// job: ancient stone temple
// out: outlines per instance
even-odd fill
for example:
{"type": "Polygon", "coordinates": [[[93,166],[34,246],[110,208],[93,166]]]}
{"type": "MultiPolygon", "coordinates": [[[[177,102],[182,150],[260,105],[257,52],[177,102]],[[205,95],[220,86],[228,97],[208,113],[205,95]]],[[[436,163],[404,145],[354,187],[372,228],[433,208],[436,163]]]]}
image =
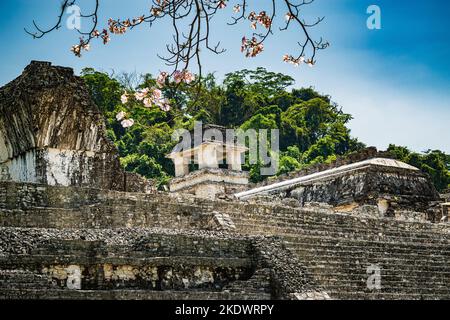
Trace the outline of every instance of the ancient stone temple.
{"type": "Polygon", "coordinates": [[[201,138],[198,142],[193,139],[194,145],[190,149],[172,153],[167,156],[174,162],[176,178],[171,181],[169,189],[173,192],[178,192],[191,193],[201,197],[205,197],[213,199],[218,195],[223,194],[231,194],[246,189],[248,184],[248,173],[242,171],[242,155],[247,151],[246,147],[233,142],[228,144],[223,139],[226,135],[226,128],[214,125],[202,126],[201,138]],[[199,169],[189,173],[189,166],[195,163],[199,169]],[[222,138],[217,140],[217,135],[222,138]],[[227,168],[220,168],[221,165],[227,168]]]}
{"type": "Polygon", "coordinates": [[[186,185],[177,192],[145,192],[129,189],[129,179],[117,163],[117,152],[105,137],[102,117],[88,95],[82,80],[69,69],[35,62],[26,68],[22,76],[0,89],[0,155],[2,166],[0,172],[0,299],[283,299],[298,300],[323,299],[450,299],[450,231],[447,198],[440,198],[426,176],[415,168],[390,159],[387,154],[371,149],[339,159],[332,164],[320,165],[268,181],[263,185],[248,185],[246,190],[233,191],[237,196],[215,197],[198,187],[217,183],[225,188],[246,187],[234,180],[226,184],[222,175],[241,174],[237,155],[244,151],[241,146],[231,150],[231,160],[221,164],[217,160],[226,157],[222,144],[204,138],[185,153],[171,155],[178,167],[175,182],[186,185]],[[206,155],[215,161],[191,165],[191,173],[182,158],[206,155]],[[189,186],[189,180],[208,174],[189,186]]]}
{"type": "Polygon", "coordinates": [[[19,77],[0,89],[0,164],[2,178],[16,181],[68,186],[85,186],[118,190],[131,189],[143,190],[145,182],[135,175],[125,173],[121,168],[115,146],[108,140],[102,115],[90,97],[87,89],[82,80],[75,76],[72,69],[61,67],[53,67],[49,62],[32,62],[19,77]]]}
{"type": "Polygon", "coordinates": [[[411,212],[423,212],[425,216],[430,208],[438,203],[440,198],[429,177],[416,168],[405,163],[390,158],[382,158],[375,152],[366,159],[355,159],[351,162],[337,166],[333,163],[327,167],[322,165],[318,171],[310,169],[296,173],[279,181],[274,181],[267,185],[258,186],[236,194],[239,199],[249,199],[260,196],[267,196],[280,199],[290,199],[297,200],[299,205],[303,206],[309,203],[320,203],[333,206],[337,210],[343,212],[355,211],[360,208],[367,211],[370,207],[376,206],[375,214],[385,216],[411,212]]]}

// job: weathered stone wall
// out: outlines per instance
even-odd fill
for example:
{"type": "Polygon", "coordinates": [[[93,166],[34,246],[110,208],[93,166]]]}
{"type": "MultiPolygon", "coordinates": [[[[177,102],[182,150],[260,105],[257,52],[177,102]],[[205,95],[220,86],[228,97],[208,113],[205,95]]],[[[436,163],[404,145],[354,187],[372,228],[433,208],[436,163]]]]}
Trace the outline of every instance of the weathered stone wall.
{"type": "Polygon", "coordinates": [[[354,163],[296,178],[260,187],[235,194],[238,199],[266,198],[276,202],[283,201],[287,202],[297,200],[297,206],[305,206],[315,203],[333,207],[337,211],[353,212],[357,214],[360,212],[373,213],[377,216],[394,216],[402,219],[423,218],[432,221],[440,221],[441,215],[439,208],[440,197],[429,177],[418,169],[404,163],[395,160],[383,158],[374,158],[354,163]],[[365,210],[370,206],[376,206],[377,210],[365,210]]]}
{"type": "MultiPolygon", "coordinates": [[[[120,165],[116,148],[107,138],[103,116],[91,99],[89,92],[82,79],[75,76],[72,69],[52,66],[47,62],[32,62],[19,77],[0,89],[0,166],[7,174],[9,178],[15,181],[43,183],[53,185],[94,187],[117,190],[127,190],[126,175],[120,165]]],[[[140,191],[144,191],[145,181],[141,179],[140,191]]]]}
{"type": "MultiPolygon", "coordinates": [[[[149,228],[160,227],[173,229],[175,234],[188,230],[212,230],[211,221],[216,213],[226,213],[234,226],[227,235],[233,239],[239,239],[243,235],[278,236],[283,243],[293,254],[277,257],[277,242],[270,242],[269,247],[259,250],[274,259],[265,263],[260,262],[261,269],[269,269],[271,288],[284,288],[290,298],[305,299],[313,297],[326,298],[325,292],[332,298],[397,299],[401,298],[422,299],[439,299],[450,298],[449,284],[450,227],[448,223],[415,222],[399,221],[389,217],[378,218],[337,213],[328,208],[316,207],[298,207],[286,206],[281,203],[263,203],[259,200],[244,202],[201,199],[186,195],[125,193],[94,189],[60,187],[2,182],[0,186],[0,222],[3,227],[0,234],[5,234],[6,230],[11,230],[27,243],[34,243],[26,238],[29,228],[17,233],[17,227],[68,228],[90,240],[96,240],[86,228],[109,232],[122,232],[127,239],[136,229],[121,230],[120,228],[149,228]],[[298,265],[306,276],[310,275],[317,285],[312,288],[306,285],[303,293],[295,294],[289,288],[290,279],[289,272],[299,273],[298,265]],[[380,265],[382,289],[368,289],[367,284],[367,268],[380,265]],[[281,260],[282,271],[273,273],[277,268],[274,263],[281,260]],[[295,257],[299,258],[297,262],[287,262],[295,257]],[[280,278],[274,277],[275,273],[284,276],[280,278]]],[[[253,284],[236,282],[230,286],[230,293],[235,288],[253,287],[253,284]]],[[[107,297],[106,293],[91,294],[80,293],[75,297],[107,297]]],[[[20,250],[21,246],[9,239],[1,243],[0,247],[10,244],[20,250]]],[[[55,292],[49,290],[49,296],[58,296],[55,292]]],[[[126,297],[125,291],[120,291],[119,297],[126,297]]],[[[209,297],[222,298],[227,297],[208,294],[209,297]]],[[[261,255],[255,253],[252,257],[257,259],[261,255]]],[[[103,238],[115,238],[106,234],[103,238]]],[[[55,237],[54,230],[49,237],[55,237]]],[[[63,265],[68,267],[69,259],[63,265]]],[[[156,297],[168,296],[162,293],[156,297]]],[[[146,298],[151,295],[142,293],[146,298]]],[[[105,265],[101,262],[95,265],[105,265]]],[[[71,293],[64,297],[75,295],[71,293]]]]}
{"type": "Polygon", "coordinates": [[[426,212],[429,207],[431,202],[439,200],[439,196],[435,189],[426,176],[417,170],[417,172],[405,169],[379,166],[372,166],[347,173],[343,173],[335,176],[328,177],[322,180],[303,184],[299,187],[291,191],[287,192],[286,196],[295,198],[303,204],[310,202],[326,203],[335,206],[340,206],[355,203],[359,205],[378,205],[380,200],[386,200],[389,204],[389,209],[393,212],[397,209],[407,209],[422,212],[426,212]]]}
{"type": "Polygon", "coordinates": [[[292,179],[309,175],[319,172],[359,162],[370,159],[377,158],[386,158],[388,159],[393,157],[387,152],[383,151],[379,151],[374,147],[368,147],[368,148],[343,156],[338,156],[336,160],[330,163],[320,163],[312,165],[304,169],[287,173],[282,175],[278,177],[271,177],[259,183],[249,185],[248,189],[251,189],[276,183],[292,179]]]}
{"type": "MultiPolygon", "coordinates": [[[[7,182],[0,182],[0,226],[59,228],[106,228],[129,227],[160,227],[181,229],[198,228],[206,228],[214,212],[227,213],[233,219],[242,215],[266,215],[268,219],[276,221],[278,213],[296,216],[300,213],[311,212],[331,222],[342,216],[333,214],[334,210],[311,207],[297,207],[287,206],[280,202],[270,202],[264,203],[259,199],[248,201],[227,201],[218,199],[214,200],[204,199],[182,194],[173,194],[160,192],[155,194],[129,193],[87,188],[48,186],[39,184],[7,182]]],[[[446,227],[447,224],[420,223],[396,221],[390,217],[371,217],[363,216],[374,229],[387,224],[397,228],[407,227],[413,231],[417,228],[432,232],[446,227]]],[[[350,225],[359,221],[359,217],[346,214],[345,217],[350,225]]]]}
{"type": "Polygon", "coordinates": [[[89,290],[108,292],[111,298],[116,291],[134,291],[134,298],[139,298],[136,292],[151,291],[160,292],[161,297],[166,297],[165,291],[175,292],[173,298],[178,296],[175,291],[202,292],[198,297],[208,298],[218,296],[210,293],[233,294],[229,297],[244,299],[294,299],[296,294],[305,294],[319,289],[299,264],[293,269],[289,266],[293,261],[290,252],[276,239],[260,237],[256,238],[229,235],[221,233],[195,232],[185,232],[156,229],[72,230],[0,228],[0,298],[32,298],[39,297],[43,290],[49,291],[49,296],[43,295],[44,298],[52,297],[55,291],[62,290],[66,296],[60,293],[60,297],[71,298],[74,290],[80,291],[79,296],[83,297],[83,292],[89,290]],[[276,255],[271,254],[266,248],[276,249],[276,255]]]}
{"type": "MultiPolygon", "coordinates": [[[[200,299],[326,299],[330,298],[385,299],[449,299],[450,228],[448,223],[429,223],[421,216],[438,197],[426,176],[404,164],[396,167],[369,165],[345,172],[334,170],[334,175],[279,190],[265,198],[240,201],[224,195],[228,201],[204,199],[182,194],[142,193],[150,186],[138,175],[125,173],[120,167],[116,149],[106,137],[103,118],[91,99],[81,79],[74,76],[70,68],[52,67],[49,63],[33,62],[20,77],[0,89],[0,298],[117,299],[156,299],[173,298],[200,299]],[[375,288],[368,285],[368,268],[380,270],[381,285],[375,288]],[[397,221],[393,218],[412,219],[406,209],[421,211],[410,221],[397,221]]],[[[369,158],[386,157],[372,148],[361,153],[282,178],[284,180],[350,164],[369,158]]],[[[192,181],[180,180],[188,190],[192,181]]],[[[208,179],[222,186],[223,180],[208,179]]],[[[203,184],[205,195],[210,191],[203,184]]]]}
{"type": "Polygon", "coordinates": [[[192,172],[185,176],[172,179],[170,183],[170,192],[179,192],[192,194],[203,198],[214,199],[221,196],[233,194],[247,189],[248,181],[248,173],[239,171],[228,170],[216,168],[206,168],[192,172]]]}

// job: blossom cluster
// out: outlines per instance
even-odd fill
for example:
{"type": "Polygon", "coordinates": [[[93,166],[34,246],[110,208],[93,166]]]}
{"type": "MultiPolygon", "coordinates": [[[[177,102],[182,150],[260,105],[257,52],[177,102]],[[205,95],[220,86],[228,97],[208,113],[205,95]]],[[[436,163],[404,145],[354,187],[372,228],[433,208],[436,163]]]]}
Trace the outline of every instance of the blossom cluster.
{"type": "Polygon", "coordinates": [[[157,17],[158,16],[162,13],[164,9],[167,5],[169,1],[167,0],[156,0],[157,7],[152,7],[151,10],[152,15],[157,17]]]}
{"type": "Polygon", "coordinates": [[[189,84],[195,80],[195,76],[190,72],[186,70],[182,70],[184,71],[175,71],[173,75],[174,81],[178,84],[182,82],[189,84]]]}
{"type": "Polygon", "coordinates": [[[121,121],[121,123],[122,127],[126,128],[130,127],[134,125],[134,120],[132,119],[126,119],[127,115],[124,111],[120,111],[116,116],[117,121],[121,121]]]}
{"type": "MultiPolygon", "coordinates": [[[[259,40],[254,36],[250,39],[248,39],[244,36],[242,39],[241,48],[241,52],[245,52],[245,57],[255,57],[264,51],[264,47],[263,40],[259,40]]],[[[255,11],[251,11],[247,18],[251,23],[251,28],[255,30],[257,29],[257,24],[260,24],[267,29],[270,29],[272,25],[272,19],[265,11],[261,11],[258,15],[255,11]]],[[[240,12],[241,8],[241,5],[236,5],[233,9],[235,13],[240,12]]]]}
{"type": "MultiPolygon", "coordinates": [[[[137,91],[133,94],[126,92],[122,94],[121,99],[122,104],[127,104],[131,97],[143,103],[144,107],[149,108],[153,106],[157,106],[162,110],[166,112],[170,110],[170,103],[168,99],[163,97],[162,90],[155,88],[144,88],[137,91]]],[[[120,111],[116,116],[117,121],[121,121],[122,127],[126,128],[130,127],[134,125],[134,120],[127,117],[127,115],[124,111],[120,111]]]]}
{"type": "MultiPolygon", "coordinates": [[[[144,107],[149,108],[154,106],[158,107],[163,111],[168,112],[171,108],[169,100],[163,96],[163,92],[159,88],[163,88],[168,80],[170,80],[170,75],[166,72],[160,72],[156,79],[156,87],[152,88],[145,88],[138,90],[132,94],[126,92],[122,94],[121,99],[122,104],[127,104],[131,98],[132,98],[143,103],[144,107]]],[[[177,84],[184,83],[189,84],[195,80],[195,76],[190,71],[186,70],[178,71],[178,70],[173,73],[173,81],[177,84]]],[[[127,117],[127,115],[123,110],[116,115],[117,121],[121,121],[121,124],[125,129],[134,125],[134,120],[127,117]]]]}
{"type": "Polygon", "coordinates": [[[313,67],[315,63],[314,62],[312,59],[305,59],[305,57],[303,56],[298,57],[300,58],[296,58],[291,55],[287,55],[287,54],[283,56],[283,61],[287,63],[294,64],[292,65],[298,66],[303,63],[304,63],[310,66],[311,67],[313,67]]]}
{"type": "Polygon", "coordinates": [[[272,23],[272,19],[271,17],[267,15],[266,11],[262,11],[258,14],[255,14],[257,13],[253,11],[248,15],[248,20],[250,20],[251,24],[251,28],[255,30],[257,29],[257,23],[261,24],[263,26],[267,29],[271,28],[272,23]]]}
{"type": "Polygon", "coordinates": [[[89,51],[90,47],[90,44],[86,42],[85,42],[83,38],[80,38],[80,43],[76,45],[72,46],[71,50],[77,57],[81,57],[81,54],[82,50],[87,51],[89,51]]]}
{"type": "Polygon", "coordinates": [[[106,44],[110,41],[110,37],[108,32],[109,31],[105,29],[101,32],[97,31],[99,30],[94,30],[91,35],[93,37],[99,38],[100,36],[102,39],[104,44],[106,44]]]}
{"type": "Polygon", "coordinates": [[[295,17],[294,15],[290,13],[286,13],[285,18],[287,22],[288,20],[288,22],[294,19],[295,17]]]}
{"type": "Polygon", "coordinates": [[[252,39],[248,39],[245,37],[242,38],[241,52],[245,52],[245,56],[248,57],[255,57],[262,52],[263,52],[264,48],[264,44],[262,42],[258,41],[256,37],[252,37],[252,39]]]}
{"type": "Polygon", "coordinates": [[[108,27],[110,32],[114,34],[124,34],[129,29],[127,28],[133,27],[145,21],[145,16],[141,16],[136,18],[123,20],[123,21],[119,20],[115,20],[110,18],[108,21],[108,27]]]}

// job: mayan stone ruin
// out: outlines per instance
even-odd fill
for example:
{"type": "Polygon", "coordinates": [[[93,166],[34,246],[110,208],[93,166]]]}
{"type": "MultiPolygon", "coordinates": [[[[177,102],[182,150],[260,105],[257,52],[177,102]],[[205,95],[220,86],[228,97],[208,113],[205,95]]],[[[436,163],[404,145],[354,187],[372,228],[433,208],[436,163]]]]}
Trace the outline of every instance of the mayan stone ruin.
{"type": "Polygon", "coordinates": [[[114,145],[106,137],[104,121],[102,115],[92,101],[83,82],[73,74],[73,70],[69,68],[53,67],[47,62],[32,62],[24,71],[22,75],[1,89],[0,94],[0,106],[2,114],[0,121],[0,161],[2,174],[14,181],[69,186],[91,187],[103,189],[145,191],[144,182],[130,174],[125,173],[121,168],[114,145]]]}
{"type": "Polygon", "coordinates": [[[19,77],[0,89],[0,299],[258,299],[318,300],[327,299],[450,299],[450,255],[449,196],[436,191],[428,176],[414,167],[390,158],[389,154],[371,148],[325,165],[320,165],[254,185],[249,183],[239,161],[244,145],[229,149],[231,160],[227,168],[218,167],[218,161],[225,156],[222,143],[206,138],[186,153],[171,153],[177,173],[167,192],[156,192],[143,177],[125,172],[120,166],[117,151],[106,135],[103,117],[93,102],[83,81],[68,68],[56,67],[46,62],[32,62],[19,77]],[[190,171],[185,159],[195,154],[206,159],[196,171],[190,171]]]}

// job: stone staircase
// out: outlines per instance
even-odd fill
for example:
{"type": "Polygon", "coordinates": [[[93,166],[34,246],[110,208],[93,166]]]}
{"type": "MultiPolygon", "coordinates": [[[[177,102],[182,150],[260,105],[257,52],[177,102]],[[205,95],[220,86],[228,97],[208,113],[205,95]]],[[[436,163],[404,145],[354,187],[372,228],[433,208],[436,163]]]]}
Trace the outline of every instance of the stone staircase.
{"type": "Polygon", "coordinates": [[[10,289],[6,290],[2,289],[0,292],[0,299],[22,299],[45,300],[197,300],[201,301],[208,300],[269,300],[271,295],[261,295],[261,293],[245,293],[239,292],[235,293],[229,292],[193,291],[175,291],[171,290],[163,291],[135,290],[72,290],[48,289],[44,290],[30,289],[23,290],[19,289],[10,289]]]}
{"type": "MultiPolygon", "coordinates": [[[[283,286],[288,288],[291,281],[299,272],[304,272],[315,282],[312,288],[299,292],[291,290],[294,295],[303,297],[308,290],[319,293],[317,297],[324,293],[335,299],[450,299],[450,225],[401,221],[388,218],[374,218],[337,213],[325,208],[297,208],[271,203],[260,203],[198,199],[184,195],[113,193],[92,189],[75,189],[5,182],[0,184],[0,249],[11,253],[2,258],[0,251],[1,270],[15,270],[14,266],[8,267],[8,261],[17,260],[16,266],[24,263],[28,265],[46,258],[45,251],[35,250],[28,258],[22,255],[39,237],[27,235],[27,230],[40,230],[48,242],[45,246],[53,246],[50,251],[59,255],[57,262],[68,264],[75,262],[94,265],[92,255],[102,254],[102,245],[95,244],[92,232],[103,233],[102,239],[108,244],[106,252],[114,252],[113,256],[103,256],[99,264],[111,263],[111,257],[116,265],[136,264],[155,263],[177,266],[181,260],[192,266],[215,266],[222,261],[226,267],[244,265],[255,259],[254,253],[240,253],[226,260],[212,252],[205,256],[202,247],[188,240],[180,240],[186,253],[159,251],[157,256],[134,250],[127,239],[139,237],[145,228],[159,228],[170,231],[174,238],[169,237],[173,243],[184,231],[201,232],[195,236],[201,239],[208,238],[208,230],[217,230],[236,242],[220,253],[233,251],[241,245],[239,239],[243,237],[277,237],[289,251],[282,267],[277,269],[280,275],[286,274],[283,286]],[[87,242],[73,246],[70,242],[58,242],[61,237],[67,240],[75,237],[71,232],[77,234],[76,239],[86,238],[87,242]],[[115,239],[117,232],[128,235],[116,243],[110,243],[110,238],[115,239]],[[64,250],[72,252],[73,256],[64,254],[64,250]],[[7,237],[2,241],[5,234],[10,234],[14,239],[7,237]],[[380,286],[375,285],[378,278],[379,273],[380,286]],[[17,244],[18,234],[22,240],[17,244]]],[[[211,296],[228,295],[234,299],[238,293],[248,297],[270,298],[266,292],[251,289],[242,293],[241,286],[251,288],[259,281],[258,276],[254,282],[249,279],[236,280],[232,285],[224,284],[219,291],[206,290],[211,296]]],[[[71,295],[101,295],[102,287],[98,286],[94,294],[84,287],[71,295]]],[[[127,294],[154,294],[140,292],[135,286],[121,288],[127,294]]],[[[110,294],[120,296],[113,287],[109,287],[110,294]]],[[[180,292],[185,291],[181,286],[176,290],[165,288],[169,291],[180,292]]],[[[277,249],[269,252],[268,256],[276,255],[277,249]]],[[[156,248],[149,246],[150,253],[156,248]]],[[[199,288],[193,294],[198,295],[199,288]]]]}
{"type": "Polygon", "coordinates": [[[430,223],[402,222],[385,219],[375,219],[359,218],[347,215],[303,210],[296,210],[290,214],[276,213],[270,216],[253,212],[234,213],[233,220],[239,233],[250,234],[276,235],[282,238],[289,249],[295,253],[308,271],[332,298],[343,299],[450,299],[450,234],[444,231],[440,232],[430,223]],[[370,276],[374,274],[374,270],[379,270],[380,287],[371,286],[370,276]]]}

